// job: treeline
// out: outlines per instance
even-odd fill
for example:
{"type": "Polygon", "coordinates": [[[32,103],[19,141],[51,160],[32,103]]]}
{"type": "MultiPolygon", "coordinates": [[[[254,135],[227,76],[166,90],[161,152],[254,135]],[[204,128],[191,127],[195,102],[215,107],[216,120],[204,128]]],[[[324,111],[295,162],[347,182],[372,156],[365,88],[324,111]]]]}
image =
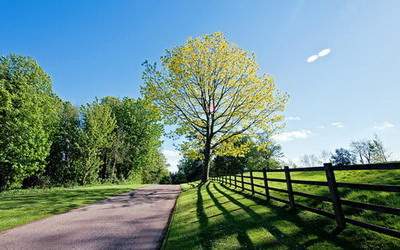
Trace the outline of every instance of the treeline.
{"type": "Polygon", "coordinates": [[[158,182],[168,174],[165,157],[160,153],[161,139],[163,131],[158,110],[148,101],[141,99],[107,97],[93,102],[78,108],[66,101],[61,100],[53,91],[51,79],[35,60],[24,56],[11,55],[0,57],[0,190],[22,187],[64,185],[82,185],[98,182],[113,182],[126,181],[150,183],[158,182]]]}
{"type": "MultiPolygon", "coordinates": [[[[246,152],[242,154],[231,156],[217,156],[212,160],[210,172],[211,176],[238,173],[247,170],[260,170],[267,166],[271,169],[281,168],[282,164],[281,159],[283,156],[281,146],[268,138],[266,135],[263,139],[256,140],[250,137],[245,137],[236,143],[238,147],[243,146],[247,148],[246,152]]],[[[178,165],[178,171],[175,173],[171,173],[170,178],[170,183],[182,183],[194,181],[200,179],[202,172],[202,161],[198,159],[191,159],[190,157],[184,156],[180,161],[178,165]]]]}
{"type": "MultiPolygon", "coordinates": [[[[331,163],[335,165],[367,164],[376,163],[382,163],[390,161],[391,154],[387,150],[384,145],[382,140],[375,134],[371,139],[367,139],[355,141],[351,142],[348,148],[343,148],[343,147],[335,149],[334,152],[322,151],[320,155],[310,154],[303,155],[301,158],[301,162],[303,166],[309,167],[313,167],[321,165],[324,163],[331,163]]],[[[291,167],[296,167],[293,163],[291,167]]]]}

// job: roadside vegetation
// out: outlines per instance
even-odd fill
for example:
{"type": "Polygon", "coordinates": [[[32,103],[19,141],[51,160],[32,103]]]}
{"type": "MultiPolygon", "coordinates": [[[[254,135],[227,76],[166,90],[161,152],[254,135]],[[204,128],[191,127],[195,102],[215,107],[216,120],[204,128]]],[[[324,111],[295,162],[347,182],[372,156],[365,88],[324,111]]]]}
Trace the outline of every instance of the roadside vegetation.
{"type": "Polygon", "coordinates": [[[82,187],[66,188],[36,189],[25,189],[4,191],[0,193],[0,231],[6,230],[11,228],[53,215],[63,213],[75,208],[102,200],[114,195],[130,191],[140,186],[137,184],[121,184],[117,185],[113,184],[104,184],[102,185],[94,185],[82,187]]]}
{"type": "MultiPolygon", "coordinates": [[[[203,184],[193,183],[182,184],[183,191],[178,200],[176,209],[165,245],[166,249],[274,249],[398,249],[400,245],[400,240],[395,238],[349,225],[337,236],[330,234],[335,227],[335,221],[300,209],[290,212],[285,204],[272,201],[266,204],[265,197],[257,195],[253,197],[247,192],[242,193],[240,187],[235,190],[233,186],[225,185],[215,182],[208,182],[203,184]]],[[[400,171],[336,171],[337,181],[363,183],[400,184],[400,171]]],[[[396,207],[400,207],[400,199],[396,193],[358,191],[340,190],[346,199],[396,207]]],[[[400,221],[398,216],[381,214],[345,208],[345,214],[355,219],[386,226],[398,230],[400,229],[400,221]]],[[[295,172],[292,179],[307,180],[325,180],[325,173],[305,172],[301,173],[295,172]]],[[[320,195],[328,195],[328,189],[296,184],[294,190],[320,195]]],[[[331,204],[320,203],[310,199],[297,197],[295,201],[330,211],[331,204]]],[[[269,182],[269,186],[284,188],[285,183],[276,183],[269,182]]],[[[271,191],[271,195],[282,198],[287,199],[284,194],[271,191]]],[[[278,172],[268,175],[273,178],[284,178],[278,172]]],[[[256,188],[256,190],[263,193],[262,188],[256,188]]]]}
{"type": "Polygon", "coordinates": [[[53,91],[51,78],[39,65],[33,58],[15,55],[0,56],[0,190],[36,187],[69,186],[111,182],[157,183],[164,177],[168,175],[165,158],[160,151],[163,128],[159,111],[148,100],[144,99],[105,97],[78,107],[58,97],[53,91]]]}

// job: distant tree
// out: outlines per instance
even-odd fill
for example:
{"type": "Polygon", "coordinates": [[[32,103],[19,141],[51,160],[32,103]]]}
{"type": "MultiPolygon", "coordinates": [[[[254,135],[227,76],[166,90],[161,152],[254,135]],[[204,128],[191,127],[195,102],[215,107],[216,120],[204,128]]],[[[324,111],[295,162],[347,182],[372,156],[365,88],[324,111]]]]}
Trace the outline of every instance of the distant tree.
{"type": "Polygon", "coordinates": [[[322,161],[317,155],[313,154],[306,154],[301,157],[301,162],[304,166],[309,167],[313,167],[320,166],[322,163],[322,161]]]}
{"type": "Polygon", "coordinates": [[[224,174],[240,173],[241,171],[248,170],[261,170],[266,167],[270,169],[276,169],[282,167],[280,163],[280,159],[283,155],[281,150],[281,146],[266,138],[259,140],[254,140],[254,138],[244,137],[236,143],[241,145],[236,145],[236,147],[248,147],[247,152],[239,156],[216,156],[213,162],[212,169],[212,173],[217,175],[224,174]]]}
{"type": "Polygon", "coordinates": [[[356,155],[358,159],[361,164],[368,164],[372,162],[372,153],[369,141],[367,140],[360,141],[362,140],[358,141],[356,141],[352,142],[350,146],[352,151],[354,155],[356,155]]]}
{"type": "Polygon", "coordinates": [[[200,180],[202,172],[202,170],[201,166],[202,162],[200,160],[196,159],[192,159],[187,157],[183,157],[179,162],[178,167],[178,171],[175,175],[175,181],[178,181],[178,178],[180,182],[190,182],[198,180],[200,180]]]}
{"type": "Polygon", "coordinates": [[[383,144],[383,143],[380,138],[376,135],[375,134],[373,138],[369,140],[365,140],[355,141],[350,144],[351,150],[361,164],[366,164],[383,162],[387,162],[390,156],[390,153],[388,153],[383,144]]]}
{"type": "Polygon", "coordinates": [[[46,175],[50,177],[51,182],[54,184],[74,184],[78,182],[78,174],[79,170],[76,163],[81,157],[79,145],[80,141],[80,136],[82,136],[82,131],[80,126],[79,113],[79,109],[68,102],[63,102],[59,115],[59,123],[53,139],[47,166],[46,169],[46,175]]]}
{"type": "Polygon", "coordinates": [[[185,44],[168,51],[161,61],[163,68],[159,70],[156,65],[145,63],[146,68],[143,77],[146,85],[143,89],[143,93],[152,100],[159,108],[166,124],[176,124],[176,134],[191,137],[182,148],[188,156],[200,158],[203,162],[202,182],[207,181],[213,156],[237,156],[243,154],[247,149],[243,147],[238,149],[233,145],[245,135],[257,136],[261,132],[271,134],[283,117],[278,112],[283,111],[287,97],[278,93],[271,76],[258,74],[258,67],[253,54],[241,49],[227,41],[221,33],[214,34],[188,40],[185,44]]]}
{"type": "Polygon", "coordinates": [[[157,151],[151,158],[151,164],[146,168],[142,169],[142,181],[145,183],[159,183],[166,179],[165,178],[169,176],[168,166],[166,162],[166,158],[165,157],[161,152],[157,151]]]}
{"type": "Polygon", "coordinates": [[[81,137],[80,146],[82,157],[79,161],[79,181],[82,185],[96,181],[99,175],[100,167],[103,163],[101,156],[102,151],[111,147],[113,139],[113,132],[116,127],[116,122],[109,107],[102,105],[97,101],[82,107],[83,120],[84,122],[83,133],[81,137]]]}
{"type": "Polygon", "coordinates": [[[116,124],[111,141],[111,147],[104,148],[102,152],[103,163],[101,173],[102,179],[128,179],[146,182],[156,182],[157,178],[154,173],[164,173],[167,171],[165,164],[161,164],[163,161],[159,151],[161,144],[161,137],[163,133],[163,127],[160,121],[161,118],[158,109],[146,100],[142,99],[137,100],[130,98],[119,99],[114,97],[106,97],[101,100],[101,104],[107,106],[111,111],[113,118],[115,116],[116,124]]]}
{"type": "Polygon", "coordinates": [[[53,92],[52,87],[51,79],[33,58],[14,55],[0,57],[0,190],[8,187],[12,185],[17,187],[21,185],[22,181],[29,176],[43,173],[49,153],[51,144],[51,139],[54,133],[58,117],[60,102],[53,92]]]}
{"type": "Polygon", "coordinates": [[[354,164],[356,160],[355,156],[348,150],[343,148],[338,148],[340,149],[336,149],[334,153],[332,154],[331,159],[333,164],[336,165],[347,165],[354,164]]]}
{"type": "Polygon", "coordinates": [[[331,155],[332,155],[329,151],[323,150],[321,153],[320,158],[319,158],[321,163],[327,163],[331,162],[331,155]]]}
{"type": "Polygon", "coordinates": [[[390,154],[386,149],[383,144],[382,140],[375,134],[373,138],[372,138],[370,142],[373,154],[372,153],[372,158],[373,162],[379,163],[380,162],[387,162],[389,159],[390,158],[390,154]]]}

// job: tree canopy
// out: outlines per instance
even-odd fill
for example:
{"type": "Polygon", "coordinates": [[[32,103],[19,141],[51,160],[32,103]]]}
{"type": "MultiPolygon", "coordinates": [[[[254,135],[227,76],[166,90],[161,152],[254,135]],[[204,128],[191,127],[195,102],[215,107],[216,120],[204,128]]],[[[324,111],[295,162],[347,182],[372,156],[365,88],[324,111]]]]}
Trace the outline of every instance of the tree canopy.
{"type": "Polygon", "coordinates": [[[50,150],[52,136],[58,121],[58,116],[61,102],[55,95],[52,90],[51,79],[32,58],[14,55],[0,57],[0,166],[0,189],[9,186],[14,183],[20,184],[23,179],[35,173],[44,171],[46,160],[50,150]]]}
{"type": "Polygon", "coordinates": [[[238,156],[249,150],[248,146],[242,143],[238,148],[236,143],[244,136],[261,137],[271,134],[279,125],[282,118],[280,114],[284,109],[287,98],[284,94],[279,93],[271,76],[258,74],[259,68],[254,55],[227,41],[221,32],[190,39],[185,44],[167,51],[165,56],[161,58],[161,69],[155,64],[145,63],[146,68],[143,76],[145,83],[143,93],[155,103],[161,111],[165,122],[176,126],[175,134],[187,136],[188,140],[181,146],[186,154],[203,160],[203,181],[208,179],[210,164],[213,155],[227,155],[238,156]]]}
{"type": "Polygon", "coordinates": [[[165,159],[160,151],[163,126],[160,122],[161,117],[158,109],[147,100],[141,99],[107,97],[79,107],[61,99],[53,92],[51,78],[39,65],[36,61],[28,57],[11,55],[0,57],[0,190],[15,187],[28,187],[40,185],[65,185],[86,184],[96,182],[106,182],[129,181],[152,183],[158,182],[164,177],[168,175],[167,165],[165,159]]]}

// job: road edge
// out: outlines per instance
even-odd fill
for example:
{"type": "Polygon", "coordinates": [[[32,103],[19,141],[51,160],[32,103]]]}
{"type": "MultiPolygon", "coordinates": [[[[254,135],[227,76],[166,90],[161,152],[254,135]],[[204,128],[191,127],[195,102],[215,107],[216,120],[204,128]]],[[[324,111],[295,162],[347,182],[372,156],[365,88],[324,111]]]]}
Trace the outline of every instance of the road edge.
{"type": "Polygon", "coordinates": [[[173,217],[174,217],[178,200],[180,197],[182,193],[182,189],[180,184],[179,187],[179,193],[175,200],[175,202],[170,214],[168,220],[166,228],[164,228],[161,239],[160,240],[160,244],[158,249],[164,250],[165,249],[167,240],[170,232],[170,228],[172,224],[173,217]]]}

